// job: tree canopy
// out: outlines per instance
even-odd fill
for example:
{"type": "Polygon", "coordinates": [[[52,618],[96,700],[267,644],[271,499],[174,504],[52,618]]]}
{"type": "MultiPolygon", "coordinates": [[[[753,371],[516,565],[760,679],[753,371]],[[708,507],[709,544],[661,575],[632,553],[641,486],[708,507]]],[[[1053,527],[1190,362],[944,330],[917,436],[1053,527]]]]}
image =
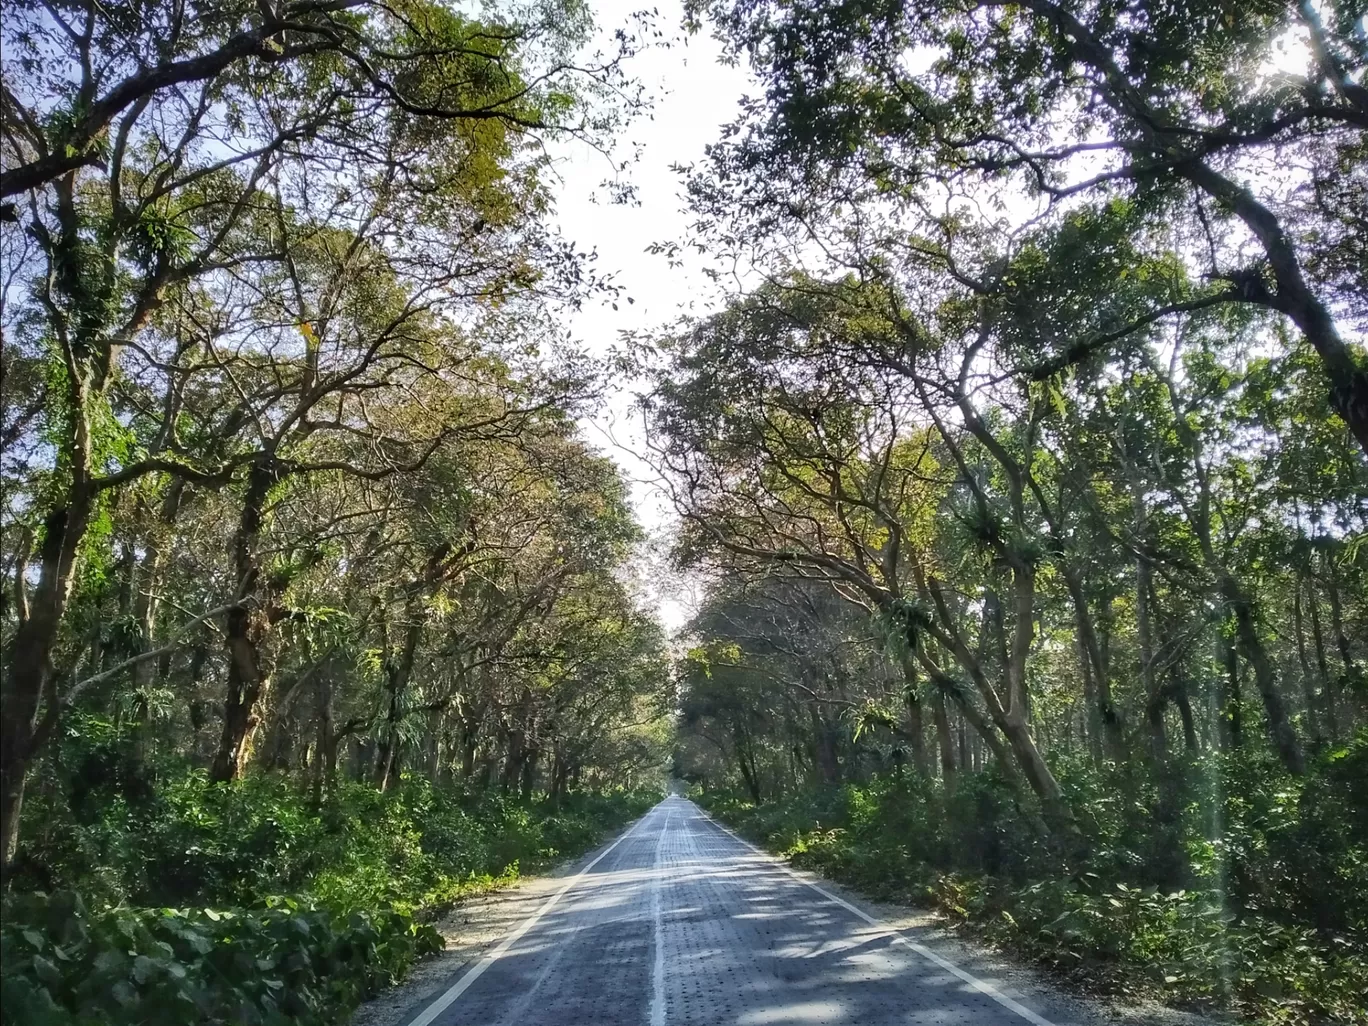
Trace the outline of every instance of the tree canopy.
{"type": "Polygon", "coordinates": [[[760,84],[704,160],[685,170],[698,246],[750,274],[724,308],[660,332],[641,402],[655,461],[682,521],[676,557],[708,582],[679,669],[683,714],[676,764],[727,812],[785,851],[879,891],[907,887],[1037,956],[1067,964],[1164,934],[1189,953],[1136,955],[1129,979],[1199,958],[1193,934],[1135,911],[1130,939],[1100,938],[1110,888],[1151,888],[1231,913],[1218,944],[1245,951],[1273,921],[1297,930],[1337,968],[1293,982],[1256,954],[1240,955],[1264,983],[1230,984],[1219,967],[1166,969],[1162,993],[1237,1002],[1249,1014],[1345,1022],[1360,963],[1331,956],[1340,929],[1362,940],[1363,910],[1342,888],[1364,853],[1362,831],[1338,834],[1316,866],[1281,861],[1343,814],[1363,819],[1362,791],[1348,783],[1364,759],[1368,609],[1364,237],[1365,65],[1361,9],[1355,4],[821,3],[722,0],[689,7],[760,84]],[[1297,795],[1298,812],[1273,829],[1272,794],[1297,795]]]}
{"type": "Polygon", "coordinates": [[[669,761],[708,804],[792,856],[884,894],[917,899],[1081,977],[1286,1023],[1359,1022],[1368,930],[1368,352],[1368,42],[1361,3],[1087,0],[688,0],[687,29],[710,32],[759,85],[697,163],[680,169],[693,224],[657,252],[688,246],[738,272],[713,309],[632,337],[627,354],[591,360],[567,329],[566,312],[619,294],[611,275],[555,229],[552,146],[574,139],[621,171],[614,145],[647,102],[627,63],[655,38],[645,12],[609,36],[581,0],[456,5],[436,0],[263,0],[200,5],[17,0],[0,28],[0,261],[3,706],[0,710],[0,814],[7,898],[5,1006],[129,1022],[246,1007],[262,1021],[329,1022],[428,948],[420,917],[506,871],[583,849],[647,804],[669,761]],[[638,374],[645,451],[675,512],[672,558],[703,595],[673,639],[643,599],[642,541],[628,479],[580,430],[628,373],[638,374]],[[311,937],[308,1009],[287,1011],[271,980],[214,976],[220,946],[254,963],[296,914],[311,937]],[[77,938],[59,969],[43,947],[56,935],[77,938]],[[368,936],[364,972],[342,963],[368,936]]]}
{"type": "Polygon", "coordinates": [[[642,102],[620,67],[643,38],[621,29],[612,53],[586,55],[593,20],[580,3],[491,7],[476,15],[442,4],[304,3],[125,7],[79,2],[13,5],[4,22],[4,109],[5,557],[4,847],[7,866],[18,853],[25,782],[56,738],[87,716],[111,716],[140,740],[206,763],[212,780],[236,780],[253,762],[305,774],[326,792],[340,767],[389,789],[403,770],[560,792],[583,772],[626,773],[658,757],[650,725],[664,709],[660,627],[638,610],[625,570],[639,535],[618,471],[579,439],[574,419],[593,406],[603,382],[565,340],[555,309],[614,288],[549,224],[545,142],[570,134],[604,149],[642,102]]]}

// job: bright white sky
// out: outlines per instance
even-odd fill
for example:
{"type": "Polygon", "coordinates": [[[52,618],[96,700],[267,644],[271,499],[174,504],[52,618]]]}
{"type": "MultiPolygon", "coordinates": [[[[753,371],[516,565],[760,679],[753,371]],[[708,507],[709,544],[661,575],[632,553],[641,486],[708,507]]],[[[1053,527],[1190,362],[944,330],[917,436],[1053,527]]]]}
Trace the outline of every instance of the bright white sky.
{"type": "MultiPolygon", "coordinates": [[[[719,139],[719,126],[734,119],[738,103],[751,81],[743,70],[719,64],[720,47],[705,33],[687,38],[679,28],[683,10],[678,0],[660,2],[658,24],[672,45],[637,56],[628,69],[655,97],[653,119],[637,121],[628,129],[621,152],[626,155],[638,144],[641,157],[625,176],[637,189],[639,206],[612,206],[599,186],[612,170],[604,157],[583,146],[564,146],[558,153],[558,218],[563,234],[584,251],[597,250],[599,272],[611,274],[635,303],[591,303],[569,318],[570,330],[589,352],[601,356],[617,343],[621,331],[658,329],[686,313],[699,314],[717,305],[717,289],[686,256],[684,268],[670,268],[665,257],[645,253],[652,242],[684,239],[689,223],[682,183],[670,167],[702,161],[706,145],[719,139]]],[[[634,385],[626,380],[617,386],[604,411],[584,425],[588,439],[619,461],[633,486],[633,500],[643,524],[659,540],[672,522],[665,501],[651,482],[651,470],[640,458],[642,435],[629,410],[634,385]]],[[[643,597],[655,607],[668,628],[675,629],[687,618],[694,597],[689,583],[666,573],[656,553],[643,597]]],[[[609,33],[641,5],[640,0],[597,0],[595,6],[600,29],[609,33]]]]}

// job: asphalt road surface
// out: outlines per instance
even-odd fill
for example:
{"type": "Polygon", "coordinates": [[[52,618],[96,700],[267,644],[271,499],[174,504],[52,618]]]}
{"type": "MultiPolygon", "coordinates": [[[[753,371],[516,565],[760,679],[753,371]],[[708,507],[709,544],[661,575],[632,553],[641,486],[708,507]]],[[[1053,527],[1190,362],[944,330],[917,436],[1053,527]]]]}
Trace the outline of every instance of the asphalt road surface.
{"type": "Polygon", "coordinates": [[[909,1026],[1068,1026],[1038,1002],[1006,992],[916,941],[883,926],[854,905],[801,878],[706,817],[692,802],[673,796],[664,800],[585,867],[477,964],[466,968],[447,990],[409,1022],[413,1026],[909,1026]]]}

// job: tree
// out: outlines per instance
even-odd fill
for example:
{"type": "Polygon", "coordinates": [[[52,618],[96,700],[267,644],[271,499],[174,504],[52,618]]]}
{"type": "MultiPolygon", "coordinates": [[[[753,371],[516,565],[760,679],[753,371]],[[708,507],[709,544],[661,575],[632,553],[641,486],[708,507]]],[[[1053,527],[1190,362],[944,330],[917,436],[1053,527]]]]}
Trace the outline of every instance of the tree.
{"type": "MultiPolygon", "coordinates": [[[[925,379],[877,355],[900,328],[881,314],[887,295],[846,281],[828,289],[800,280],[793,289],[772,288],[705,323],[676,345],[677,355],[647,403],[658,431],[662,467],[676,478],[677,507],[702,540],[750,561],[789,564],[799,573],[829,581],[843,596],[896,623],[907,647],[938,686],[963,702],[966,691],[954,685],[933,652],[938,649],[967,675],[982,706],[962,704],[963,711],[995,751],[1003,739],[1012,752],[1007,772],[1020,771],[1061,834],[1075,835],[1073,816],[1029,729],[1025,667],[1035,627],[1035,552],[1033,539],[1022,531],[1026,486],[1020,466],[985,426],[962,387],[979,346],[968,346],[958,381],[955,403],[970,430],[957,430],[936,412],[925,379]],[[1010,609],[989,623],[1001,640],[990,663],[973,650],[966,624],[971,608],[950,591],[943,575],[963,554],[937,550],[936,518],[967,499],[964,517],[986,559],[980,601],[1002,611],[999,589],[1010,588],[1010,609]],[[966,451],[976,441],[1002,468],[1018,530],[1003,529],[966,451]],[[917,424],[919,409],[929,412],[932,424],[917,424]],[[955,476],[940,471],[947,462],[959,468],[955,476]]],[[[964,580],[954,581],[957,591],[974,596],[964,580]]]]}
{"type": "MultiPolygon", "coordinates": [[[[160,513],[144,572],[155,578],[162,534],[179,515],[187,488],[242,490],[233,558],[238,582],[226,615],[235,676],[218,775],[231,775],[266,680],[257,652],[274,610],[274,586],[254,553],[274,495],[294,477],[332,470],[381,477],[421,463],[462,418],[453,406],[466,353],[456,324],[476,303],[494,307],[538,292],[572,297],[597,284],[573,252],[544,228],[543,160],[525,142],[568,131],[603,145],[618,120],[603,91],[619,81],[619,54],[582,66],[570,57],[591,28],[584,9],[573,5],[470,19],[438,4],[246,5],[193,17],[178,5],[123,13],[77,1],[62,5],[20,4],[5,21],[3,140],[7,278],[4,315],[7,349],[42,399],[7,427],[28,455],[15,474],[7,557],[21,597],[7,626],[1,768],[4,858],[14,855],[25,776],[61,709],[58,657],[79,583],[121,499],[155,480],[160,513]],[[366,402],[386,388],[426,395],[431,421],[401,440],[367,417],[366,402]],[[372,444],[357,464],[337,458],[336,444],[357,432],[372,444]]],[[[156,616],[156,588],[145,588],[139,617],[146,632],[156,616]]]]}
{"type": "MultiPolygon", "coordinates": [[[[1013,283],[982,274],[975,249],[981,238],[1015,226],[1059,223],[1084,207],[1102,211],[1116,197],[1134,201],[1141,212],[1135,230],[1180,240],[1182,257],[1207,284],[1191,292],[1175,291],[1092,334],[1062,336],[1020,369],[1030,375],[1067,366],[1177,313],[1221,305],[1254,306],[1290,320],[1319,357],[1334,409],[1363,449],[1368,449],[1368,369],[1346,326],[1356,324],[1366,291],[1360,252],[1365,205],[1360,169],[1368,124],[1368,94],[1360,83],[1366,59],[1355,3],[1181,3],[1162,6],[1047,0],[982,4],[782,4],[718,1],[691,5],[696,18],[710,17],[734,55],[747,58],[765,86],[693,181],[693,194],[722,237],[735,241],[787,227],[836,239],[853,209],[864,224],[881,206],[897,211],[885,241],[938,257],[945,271],[1005,298],[1013,283]],[[1294,164],[1296,174],[1264,173],[1294,164]]],[[[1077,238],[1083,256],[1114,273],[1135,272],[1105,234],[1077,238]]]]}
{"type": "MultiPolygon", "coordinates": [[[[1263,323],[1217,308],[1191,313],[1134,339],[1119,369],[1099,361],[1069,379],[1024,380],[1001,368],[1042,325],[958,282],[921,278],[919,295],[901,293],[892,277],[871,260],[863,283],[853,275],[828,284],[803,275],[773,283],[666,340],[654,387],[643,400],[658,460],[686,525],[680,556],[744,579],[777,574],[825,584],[883,621],[908,659],[908,688],[919,670],[933,698],[949,704],[1010,776],[1028,783],[1053,832],[1078,850],[1078,824],[1048,758],[1060,722],[1034,709],[1061,637],[1076,654],[1078,690],[1061,699],[1081,709],[1094,758],[1130,774],[1136,749],[1148,751],[1169,818],[1178,814],[1166,719],[1176,713],[1189,759],[1200,751],[1201,708],[1214,707],[1228,726],[1242,713],[1237,685],[1248,668],[1274,751],[1291,774],[1304,772],[1306,743],[1323,744],[1324,699],[1314,683],[1299,689],[1270,623],[1274,614],[1296,619],[1276,591],[1290,563],[1271,564],[1303,505],[1333,504],[1336,529],[1358,537],[1364,510],[1337,482],[1339,472],[1361,482],[1363,467],[1346,436],[1318,457],[1330,461],[1314,500],[1269,472],[1288,411],[1259,405],[1279,373],[1295,384],[1294,409],[1329,400],[1301,364],[1254,356],[1266,340],[1263,323]],[[1223,683],[1201,667],[1212,651],[1224,652],[1223,683]],[[1145,732],[1145,740],[1126,734],[1127,723],[1145,732]]],[[[754,702],[773,710],[773,692],[735,692],[729,699],[708,698],[753,791],[755,751],[780,730],[748,709],[754,702]]],[[[1031,254],[1004,268],[1028,290],[1031,254]]],[[[727,645],[743,637],[734,626],[714,633],[727,645]]],[[[1132,302],[1123,286],[1099,304],[1132,302]]],[[[919,712],[908,709],[909,731],[920,737],[919,712]]]]}

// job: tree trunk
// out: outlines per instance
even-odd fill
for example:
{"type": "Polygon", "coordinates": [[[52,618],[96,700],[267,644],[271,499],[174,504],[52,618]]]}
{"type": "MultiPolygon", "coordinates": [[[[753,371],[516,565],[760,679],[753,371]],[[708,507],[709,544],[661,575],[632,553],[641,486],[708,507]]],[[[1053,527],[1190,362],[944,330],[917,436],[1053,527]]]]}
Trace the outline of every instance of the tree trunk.
{"type": "Polygon", "coordinates": [[[1148,699],[1146,705],[1146,722],[1149,740],[1149,756],[1157,764],[1162,764],[1167,758],[1167,740],[1165,718],[1165,712],[1168,700],[1166,691],[1161,688],[1158,693],[1148,699]]]}
{"type": "MultiPolygon", "coordinates": [[[[1314,743],[1318,746],[1323,743],[1317,711],[1319,703],[1316,693],[1316,686],[1306,648],[1305,640],[1304,619],[1302,609],[1303,581],[1299,576],[1294,587],[1293,618],[1293,626],[1301,676],[1308,728],[1314,743]]],[[[1328,679],[1323,672],[1320,679],[1321,694],[1328,694],[1328,679]]],[[[1309,597],[1312,604],[1316,601],[1312,593],[1309,597]]]]}
{"type": "MultiPolygon", "coordinates": [[[[1034,627],[1032,614],[1033,576],[1028,569],[1014,569],[1016,619],[1012,647],[1004,675],[1010,705],[1004,709],[998,692],[985,677],[981,663],[967,647],[957,632],[938,582],[927,578],[927,591],[935,602],[938,618],[946,628],[952,654],[970,676],[987,709],[989,718],[1007,740],[1018,767],[1036,795],[1053,834],[1060,838],[1073,857],[1082,853],[1083,837],[1062,790],[1039,751],[1028,727],[1024,665],[1034,627]]],[[[929,672],[945,676],[920,646],[915,654],[929,672]]],[[[978,715],[971,702],[961,702],[966,715],[978,715]]],[[[992,748],[991,732],[980,732],[992,748]]],[[[991,624],[985,603],[985,630],[991,624]]],[[[999,743],[994,749],[995,756],[1002,747],[999,743]]],[[[953,694],[956,688],[952,681],[949,686],[953,694]]]]}
{"type": "Polygon", "coordinates": [[[74,488],[67,506],[55,510],[45,519],[43,541],[39,552],[40,576],[27,610],[10,643],[0,711],[0,844],[4,853],[0,873],[6,874],[17,852],[20,817],[28,768],[54,727],[58,709],[50,693],[53,683],[52,655],[70,595],[76,554],[85,534],[91,509],[91,498],[83,488],[74,488]],[[46,694],[50,703],[49,720],[40,724],[39,709],[46,694]]]}
{"type": "Polygon", "coordinates": [[[815,761],[821,773],[823,783],[830,786],[839,784],[841,775],[838,754],[836,749],[834,733],[831,726],[819,712],[815,705],[809,705],[809,713],[811,728],[813,732],[815,761]]]}
{"type": "Polygon", "coordinates": [[[1183,745],[1189,755],[1197,755],[1201,750],[1201,743],[1197,739],[1197,722],[1193,717],[1193,704],[1187,693],[1187,682],[1183,677],[1178,665],[1173,665],[1168,672],[1168,690],[1183,726],[1183,745]]]}
{"type": "Polygon", "coordinates": [[[520,795],[524,801],[530,800],[533,796],[540,754],[537,750],[533,749],[527,752],[524,758],[520,773],[520,795]]]}
{"type": "Polygon", "coordinates": [[[941,772],[943,785],[947,793],[953,793],[956,784],[957,768],[952,734],[942,694],[938,691],[932,697],[932,712],[939,748],[941,772]]]}
{"type": "Polygon", "coordinates": [[[1186,684],[1180,677],[1177,668],[1174,667],[1172,689],[1174,703],[1178,710],[1183,729],[1185,748],[1189,755],[1199,755],[1200,745],[1197,733],[1194,716],[1186,684]]]}
{"type": "Polygon", "coordinates": [[[1077,822],[1060,786],[1034,742],[1027,724],[1016,716],[1008,716],[1000,726],[1025,776],[1041,803],[1042,810],[1053,834],[1066,841],[1069,846],[1076,848],[1081,847],[1082,837],[1077,822]]]}
{"type": "Polygon", "coordinates": [[[262,628],[256,623],[261,613],[239,605],[228,613],[225,643],[229,657],[228,692],[225,701],[222,735],[210,770],[210,779],[214,782],[227,782],[241,777],[250,758],[253,738],[261,719],[259,707],[268,683],[261,669],[257,644],[262,628]]]}
{"type": "Polygon", "coordinates": [[[444,741],[446,734],[444,727],[445,709],[428,710],[426,774],[429,781],[435,785],[440,781],[444,741]]]}
{"type": "Polygon", "coordinates": [[[1305,768],[1301,749],[1287,715],[1284,702],[1278,689],[1274,665],[1259,635],[1252,603],[1234,578],[1227,575],[1221,582],[1222,593],[1230,607],[1235,621],[1237,643],[1254,671],[1255,681],[1264,705],[1270,735],[1281,762],[1290,773],[1301,775],[1305,768]]]}
{"type": "Polygon", "coordinates": [[[1149,734],[1150,754],[1157,764],[1162,764],[1167,757],[1167,742],[1164,719],[1168,696],[1166,690],[1156,678],[1154,671],[1154,659],[1151,614],[1151,581],[1152,571],[1148,560],[1142,556],[1136,560],[1135,601],[1140,682],[1146,698],[1146,720],[1149,734]]]}
{"type": "Polygon", "coordinates": [[[915,664],[910,660],[904,660],[905,689],[904,694],[908,724],[906,733],[914,767],[919,776],[924,779],[930,775],[924,736],[924,720],[921,702],[918,696],[915,664]]]}
{"type": "Polygon", "coordinates": [[[1027,823],[1042,837],[1052,833],[1045,821],[1028,806],[1025,784],[1016,759],[1009,751],[997,726],[978,709],[970,699],[924,650],[919,649],[916,654],[919,661],[929,675],[933,686],[948,694],[959,709],[965,721],[976,733],[995,760],[1003,777],[1015,796],[1017,806],[1027,823]]]}
{"type": "Polygon", "coordinates": [[[1001,678],[1007,682],[1007,699],[1006,706],[1010,707],[1019,700],[1015,689],[1008,650],[1006,625],[1001,600],[994,590],[985,590],[984,603],[985,626],[988,631],[989,649],[992,653],[1001,678]]]}
{"type": "Polygon", "coordinates": [[[225,643],[229,662],[228,688],[224,709],[223,731],[210,771],[211,781],[224,782],[236,779],[243,773],[250,755],[252,736],[260,721],[258,706],[269,684],[260,661],[260,644],[267,626],[262,604],[269,601],[269,589],[261,587],[254,546],[262,527],[266,498],[276,478],[270,459],[262,457],[252,466],[233,543],[239,603],[226,617],[225,643]]]}
{"type": "Polygon", "coordinates": [[[333,732],[332,703],[332,684],[331,675],[326,669],[317,675],[315,687],[316,709],[316,754],[312,785],[313,789],[313,801],[316,806],[321,804],[324,797],[332,795],[335,783],[336,749],[337,742],[333,732]]]}
{"type": "Polygon", "coordinates": [[[753,757],[748,757],[747,749],[748,745],[743,742],[740,735],[737,735],[736,751],[738,766],[754,804],[758,805],[762,802],[760,784],[757,771],[753,757]]]}
{"type": "MultiPolygon", "coordinates": [[[[134,548],[129,545],[124,548],[117,565],[116,624],[124,624],[133,612],[133,593],[136,558],[134,548]]],[[[103,673],[134,653],[120,647],[119,641],[127,642],[127,632],[117,629],[112,633],[108,631],[108,623],[98,628],[101,638],[101,654],[99,671],[103,673]]]]}
{"type": "Polygon", "coordinates": [[[1082,833],[1061,788],[1040,751],[1030,729],[1031,706],[1026,677],[1026,665],[1035,632],[1034,597],[1034,569],[1028,564],[1019,564],[1013,568],[1014,614],[1013,634],[1007,670],[1007,685],[1011,700],[1000,726],[1021,763],[1022,769],[1040,801],[1046,819],[1071,856],[1078,857],[1083,854],[1085,845],[1082,833]]]}
{"type": "MultiPolygon", "coordinates": [[[[138,576],[138,596],[135,608],[141,639],[146,651],[152,649],[159,607],[158,592],[165,560],[166,533],[178,516],[184,492],[184,480],[176,477],[170,483],[160,508],[157,522],[148,534],[145,551],[138,576]]],[[[150,660],[137,664],[133,670],[134,686],[144,686],[150,679],[155,668],[161,678],[166,677],[170,657],[169,653],[155,665],[150,660]]]]}
{"type": "Polygon", "coordinates": [[[1350,642],[1344,627],[1342,605],[1339,586],[1338,572],[1333,558],[1327,555],[1324,561],[1328,569],[1327,591],[1331,612],[1331,624],[1335,635],[1337,648],[1341,657],[1345,673],[1349,678],[1355,678],[1359,670],[1351,648],[1350,642]]]}
{"type": "Polygon", "coordinates": [[[1239,749],[1243,744],[1242,717],[1242,699],[1238,649],[1233,638],[1223,632],[1219,637],[1223,670],[1218,705],[1218,712],[1222,738],[1228,748],[1232,750],[1239,749]]]}
{"type": "Polygon", "coordinates": [[[463,780],[469,780],[474,777],[476,760],[477,736],[474,731],[467,727],[463,731],[462,757],[461,764],[461,775],[463,780]]]}
{"type": "Polygon", "coordinates": [[[190,696],[187,705],[192,733],[190,753],[192,763],[197,766],[202,766],[206,760],[203,748],[203,731],[208,721],[209,704],[199,697],[199,687],[203,679],[204,668],[208,661],[209,651],[206,643],[195,644],[191,650],[185,689],[190,696]]]}
{"type": "Polygon", "coordinates": [[[1084,643],[1081,631],[1077,631],[1075,637],[1077,655],[1084,698],[1084,713],[1082,725],[1090,758],[1094,766],[1100,766],[1103,761],[1103,720],[1101,704],[1098,697],[1092,662],[1084,643]]]}
{"type": "Polygon", "coordinates": [[[376,787],[383,791],[391,790],[398,777],[399,740],[399,726],[404,714],[403,702],[408,683],[411,678],[417,650],[424,625],[415,608],[409,610],[410,621],[405,630],[403,645],[397,659],[390,654],[386,661],[386,684],[387,688],[386,729],[376,770],[376,787]]]}
{"type": "Polygon", "coordinates": [[[558,745],[553,755],[551,774],[549,784],[549,797],[554,808],[559,809],[564,791],[567,772],[567,768],[563,754],[558,745]]]}
{"type": "Polygon", "coordinates": [[[524,741],[522,731],[509,731],[509,746],[505,758],[500,778],[500,789],[505,795],[511,792],[522,768],[524,741]]]}
{"type": "MultiPolygon", "coordinates": [[[[1337,572],[1333,558],[1327,555],[1325,561],[1329,572],[1326,589],[1331,611],[1331,625],[1343,666],[1343,683],[1362,683],[1361,670],[1354,658],[1348,637],[1345,633],[1337,572]]],[[[1342,684],[1326,673],[1325,708],[1331,736],[1338,737],[1339,733],[1337,707],[1342,684]]]]}

